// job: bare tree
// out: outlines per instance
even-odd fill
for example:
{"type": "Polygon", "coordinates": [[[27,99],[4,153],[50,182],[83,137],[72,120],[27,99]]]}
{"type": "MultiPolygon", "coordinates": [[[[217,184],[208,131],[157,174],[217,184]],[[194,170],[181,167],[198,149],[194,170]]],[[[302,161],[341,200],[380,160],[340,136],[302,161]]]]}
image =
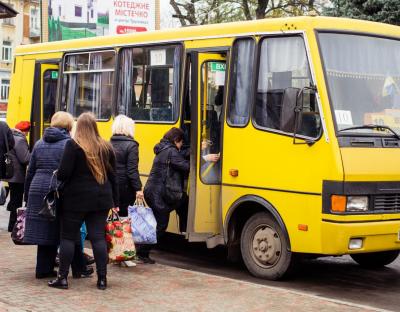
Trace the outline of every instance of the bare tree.
{"type": "Polygon", "coordinates": [[[309,11],[314,10],[315,0],[170,0],[170,4],[174,10],[175,14],[174,17],[179,18],[181,25],[185,26],[189,24],[200,24],[218,23],[228,21],[260,19],[270,16],[285,16],[302,15],[309,11]]]}

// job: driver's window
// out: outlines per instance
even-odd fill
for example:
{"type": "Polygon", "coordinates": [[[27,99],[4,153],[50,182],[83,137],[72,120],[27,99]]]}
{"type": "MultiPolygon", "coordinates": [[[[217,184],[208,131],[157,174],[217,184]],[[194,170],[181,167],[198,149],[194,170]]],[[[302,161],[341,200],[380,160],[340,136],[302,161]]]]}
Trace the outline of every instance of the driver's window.
{"type": "MultiPolygon", "coordinates": [[[[291,36],[289,37],[283,37],[265,38],[261,41],[260,48],[260,62],[254,114],[254,119],[257,126],[286,132],[292,132],[294,125],[288,125],[282,113],[285,109],[285,95],[297,89],[299,92],[302,88],[311,86],[311,77],[304,42],[302,36],[291,36]]],[[[319,122],[318,109],[315,99],[315,94],[308,92],[303,96],[304,102],[304,106],[302,117],[299,121],[298,130],[298,134],[314,137],[318,136],[319,132],[319,122]]],[[[293,117],[292,121],[294,124],[295,120],[293,117]]],[[[293,106],[293,102],[288,104],[293,106]]]]}
{"type": "Polygon", "coordinates": [[[201,114],[201,131],[200,176],[202,181],[207,184],[218,184],[221,180],[221,163],[220,159],[222,106],[224,97],[225,75],[226,66],[225,62],[217,61],[209,61],[202,64],[202,91],[201,114]]]}

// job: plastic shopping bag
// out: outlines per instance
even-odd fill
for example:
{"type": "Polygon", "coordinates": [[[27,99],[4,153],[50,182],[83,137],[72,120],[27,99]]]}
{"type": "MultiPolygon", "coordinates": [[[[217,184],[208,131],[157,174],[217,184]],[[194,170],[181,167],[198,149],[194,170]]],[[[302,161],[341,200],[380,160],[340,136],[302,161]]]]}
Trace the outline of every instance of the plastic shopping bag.
{"type": "Polygon", "coordinates": [[[141,200],[137,200],[133,206],[128,206],[128,214],[131,220],[131,224],[132,234],[135,243],[140,244],[156,244],[157,242],[156,231],[157,223],[152,210],[147,206],[145,202],[141,200]]]}
{"type": "Polygon", "coordinates": [[[106,238],[109,258],[109,262],[118,262],[130,260],[136,257],[136,252],[134,243],[131,232],[131,227],[129,218],[120,218],[117,212],[111,209],[107,222],[106,227],[106,238]]]}
{"type": "Polygon", "coordinates": [[[19,245],[25,245],[27,244],[23,242],[25,229],[26,209],[26,207],[21,207],[17,209],[17,220],[15,224],[14,225],[11,235],[12,241],[13,239],[14,244],[19,245]]]}
{"type": "Polygon", "coordinates": [[[8,195],[3,182],[0,181],[0,205],[4,205],[6,203],[7,195],[8,195]]]}

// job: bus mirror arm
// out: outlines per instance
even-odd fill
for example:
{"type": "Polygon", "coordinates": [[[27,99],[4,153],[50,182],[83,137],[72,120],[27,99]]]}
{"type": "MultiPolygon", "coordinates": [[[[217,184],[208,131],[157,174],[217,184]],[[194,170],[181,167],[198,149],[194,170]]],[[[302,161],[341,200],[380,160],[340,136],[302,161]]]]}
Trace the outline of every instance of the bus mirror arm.
{"type": "Polygon", "coordinates": [[[301,120],[303,112],[304,104],[304,92],[305,90],[309,90],[314,92],[318,92],[316,86],[310,86],[308,87],[303,87],[298,93],[296,99],[296,104],[294,110],[295,118],[294,123],[293,140],[293,144],[306,144],[310,146],[311,146],[317,141],[314,139],[304,139],[300,142],[296,140],[298,129],[301,124],[301,120]]]}

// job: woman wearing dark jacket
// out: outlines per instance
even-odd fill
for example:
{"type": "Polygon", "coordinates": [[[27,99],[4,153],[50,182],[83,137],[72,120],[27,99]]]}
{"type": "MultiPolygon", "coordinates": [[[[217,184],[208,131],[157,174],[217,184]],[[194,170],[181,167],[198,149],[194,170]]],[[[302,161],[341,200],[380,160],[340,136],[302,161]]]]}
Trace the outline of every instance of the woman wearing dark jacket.
{"type": "Polygon", "coordinates": [[[20,121],[15,127],[12,131],[15,143],[14,148],[10,152],[10,156],[12,160],[14,171],[13,177],[7,180],[10,190],[10,200],[7,206],[7,210],[10,211],[10,216],[8,226],[8,231],[11,232],[12,231],[17,218],[17,209],[22,206],[24,191],[24,185],[26,173],[26,167],[29,161],[30,157],[29,147],[27,141],[26,136],[29,131],[30,127],[30,123],[27,121],[20,121]]]}
{"type": "Polygon", "coordinates": [[[75,252],[74,247],[75,241],[79,239],[81,224],[85,222],[93,250],[98,275],[97,288],[104,290],[107,286],[106,276],[108,257],[105,230],[106,221],[109,210],[118,206],[118,187],[115,175],[115,157],[111,145],[100,137],[94,116],[90,113],[84,113],[77,119],[76,130],[73,140],[68,141],[58,171],[58,179],[64,183],[61,216],[60,264],[57,279],[48,282],[49,286],[64,289],[69,288],[67,279],[69,268],[75,252]]]}
{"type": "MultiPolygon", "coordinates": [[[[36,143],[33,149],[27,172],[24,195],[27,202],[27,211],[24,238],[24,242],[29,244],[38,245],[37,254],[36,278],[44,278],[56,276],[57,274],[54,270],[59,240],[59,234],[60,230],[58,220],[54,221],[50,221],[38,214],[42,207],[43,199],[49,190],[49,186],[52,181],[54,171],[58,168],[66,144],[70,139],[69,133],[73,124],[73,117],[69,113],[63,112],[56,112],[51,119],[51,126],[44,131],[43,138],[36,143]]],[[[77,256],[74,260],[74,267],[75,277],[80,277],[82,272],[84,271],[83,254],[77,256]]],[[[86,276],[90,274],[94,271],[84,272],[86,276]]],[[[81,251],[79,243],[76,248],[81,251]]]]}
{"type": "Polygon", "coordinates": [[[135,124],[133,120],[124,115],[120,115],[115,118],[112,127],[112,136],[110,140],[114,150],[116,158],[116,175],[118,179],[119,191],[119,216],[127,216],[128,214],[127,210],[128,206],[134,204],[135,198],[143,198],[142,185],[140,179],[138,168],[139,158],[139,145],[134,139],[134,128],[135,124]]]}
{"type": "MultiPolygon", "coordinates": [[[[179,216],[181,224],[186,223],[187,213],[187,196],[183,190],[184,178],[188,175],[190,166],[189,161],[181,151],[184,134],[182,130],[177,128],[171,128],[164,136],[161,140],[154,148],[155,157],[150,174],[144,189],[144,196],[147,203],[152,209],[157,222],[157,241],[161,238],[165,232],[168,226],[170,212],[176,210],[179,216]],[[179,172],[182,186],[183,196],[180,202],[174,205],[168,204],[163,198],[166,176],[168,158],[170,165],[170,170],[175,170],[179,172]]],[[[139,258],[140,256],[144,262],[151,263],[155,262],[149,258],[149,246],[143,244],[138,251],[139,258]]]]}

